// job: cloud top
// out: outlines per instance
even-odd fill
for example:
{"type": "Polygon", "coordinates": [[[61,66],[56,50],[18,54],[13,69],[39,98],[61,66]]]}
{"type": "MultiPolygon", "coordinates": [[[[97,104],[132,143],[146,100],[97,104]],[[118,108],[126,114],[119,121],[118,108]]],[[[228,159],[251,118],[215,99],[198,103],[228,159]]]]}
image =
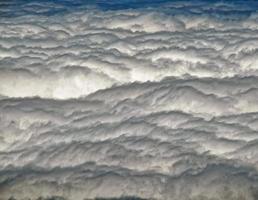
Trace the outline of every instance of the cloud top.
{"type": "Polygon", "coordinates": [[[52,13],[48,9],[60,9],[54,2],[50,7],[41,3],[24,4],[17,16],[0,18],[0,200],[6,200],[12,197],[19,199],[59,196],[69,200],[82,200],[86,198],[133,196],[146,199],[177,200],[229,200],[242,199],[255,200],[258,196],[258,150],[258,107],[257,103],[258,93],[258,15],[255,11],[255,1],[240,7],[238,3],[209,3],[202,1],[191,3],[179,2],[163,2],[157,6],[141,6],[125,9],[100,9],[97,5],[83,6],[73,10],[52,13]]]}

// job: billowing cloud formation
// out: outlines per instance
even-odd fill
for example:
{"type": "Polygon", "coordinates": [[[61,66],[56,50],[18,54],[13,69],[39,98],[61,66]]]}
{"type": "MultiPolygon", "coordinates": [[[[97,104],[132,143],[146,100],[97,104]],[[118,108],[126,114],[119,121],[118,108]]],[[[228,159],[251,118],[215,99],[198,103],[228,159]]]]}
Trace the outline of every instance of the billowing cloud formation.
{"type": "MultiPolygon", "coordinates": [[[[211,15],[206,11],[212,8],[208,4],[201,9],[187,3],[175,3],[168,6],[181,11],[169,13],[167,9],[101,10],[94,8],[47,16],[41,15],[24,15],[17,17],[0,19],[0,200],[6,200],[12,196],[18,199],[58,196],[73,200],[82,200],[86,198],[104,197],[137,196],[143,198],[174,200],[232,200],[239,199],[254,200],[258,198],[258,61],[258,13],[252,12],[246,16],[238,15],[232,19],[232,15],[211,15]]],[[[216,3],[213,9],[223,13],[238,10],[233,4],[216,3]]]]}

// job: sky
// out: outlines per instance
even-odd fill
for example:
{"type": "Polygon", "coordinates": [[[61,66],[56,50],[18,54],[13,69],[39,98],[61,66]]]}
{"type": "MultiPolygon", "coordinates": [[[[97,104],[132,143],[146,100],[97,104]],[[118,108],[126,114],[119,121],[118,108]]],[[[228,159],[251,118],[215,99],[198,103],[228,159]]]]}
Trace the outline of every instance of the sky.
{"type": "Polygon", "coordinates": [[[96,7],[102,10],[118,10],[135,9],[158,8],[156,7],[170,9],[171,14],[179,12],[185,10],[182,7],[179,11],[176,9],[170,8],[169,4],[187,4],[191,7],[200,7],[204,4],[209,4],[212,6],[204,12],[214,13],[212,14],[232,15],[232,14],[236,15],[240,14],[250,15],[250,13],[257,11],[258,3],[254,0],[202,0],[191,0],[193,1],[185,0],[121,0],[114,0],[110,1],[106,0],[100,0],[96,1],[92,0],[73,0],[75,1],[67,0],[47,0],[43,1],[37,0],[15,0],[5,1],[1,0],[0,3],[1,15],[15,16],[23,14],[33,14],[38,13],[47,15],[51,15],[56,14],[62,12],[72,12],[78,9],[82,9],[89,6],[96,7]],[[231,5],[231,9],[221,9],[223,6],[223,4],[231,5]],[[214,4],[221,4],[220,8],[213,7],[214,4]],[[27,12],[20,12],[27,7],[32,9],[27,9],[27,12]]]}
{"type": "Polygon", "coordinates": [[[143,199],[170,200],[257,200],[258,196],[258,59],[258,2],[253,0],[247,1],[176,1],[160,0],[66,1],[62,0],[42,1],[0,1],[0,200],[7,200],[12,197],[18,200],[56,197],[56,199],[75,200],[95,199],[99,197],[108,198],[135,197],[143,199]]]}

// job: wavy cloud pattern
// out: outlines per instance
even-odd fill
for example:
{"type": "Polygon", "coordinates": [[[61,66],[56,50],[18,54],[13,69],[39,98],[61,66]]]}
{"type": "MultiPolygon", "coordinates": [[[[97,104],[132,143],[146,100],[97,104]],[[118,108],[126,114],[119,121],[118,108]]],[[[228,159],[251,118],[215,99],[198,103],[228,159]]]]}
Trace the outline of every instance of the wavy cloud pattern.
{"type": "Polygon", "coordinates": [[[162,7],[106,10],[91,5],[71,12],[62,12],[51,15],[41,14],[48,9],[41,4],[28,4],[14,17],[0,17],[0,200],[6,200],[12,197],[19,199],[59,196],[71,200],[79,200],[102,197],[134,196],[147,199],[176,200],[257,200],[258,194],[258,13],[251,10],[252,7],[236,6],[232,3],[203,3],[198,7],[192,3],[174,2],[162,7]],[[34,6],[43,6],[36,15],[34,6]]]}

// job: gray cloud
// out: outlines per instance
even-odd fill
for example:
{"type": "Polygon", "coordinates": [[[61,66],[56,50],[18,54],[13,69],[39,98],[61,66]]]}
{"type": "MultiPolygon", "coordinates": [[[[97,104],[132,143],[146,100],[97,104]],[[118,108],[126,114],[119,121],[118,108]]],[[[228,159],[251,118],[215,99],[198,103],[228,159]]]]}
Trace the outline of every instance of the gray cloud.
{"type": "MultiPolygon", "coordinates": [[[[257,178],[258,162],[258,107],[257,103],[258,93],[257,63],[258,41],[257,12],[234,21],[207,14],[197,15],[192,13],[194,7],[182,4],[188,14],[181,13],[170,15],[155,9],[142,9],[118,11],[103,11],[92,9],[47,17],[42,15],[28,16],[0,19],[0,180],[0,200],[6,200],[12,196],[18,199],[59,196],[69,199],[83,200],[84,198],[134,196],[144,198],[186,200],[214,199],[223,200],[244,199],[253,200],[257,199],[258,182],[257,178]]],[[[234,9],[234,7],[224,7],[218,4],[217,9],[234,9]]]]}

